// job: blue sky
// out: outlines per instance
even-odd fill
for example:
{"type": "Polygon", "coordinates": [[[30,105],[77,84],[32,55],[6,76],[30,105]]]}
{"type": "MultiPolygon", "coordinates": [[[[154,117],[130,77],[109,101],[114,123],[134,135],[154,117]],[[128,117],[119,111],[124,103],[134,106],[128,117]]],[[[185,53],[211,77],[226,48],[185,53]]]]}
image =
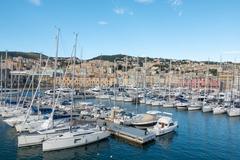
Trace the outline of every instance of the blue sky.
{"type": "Polygon", "coordinates": [[[89,58],[103,54],[126,54],[138,56],[144,56],[182,59],[207,60],[207,59],[219,61],[221,56],[223,60],[240,60],[240,0],[1,0],[0,5],[0,50],[34,51],[41,52],[53,56],[55,51],[55,40],[56,30],[55,26],[61,27],[60,48],[60,56],[69,56],[71,52],[74,41],[74,31],[79,33],[78,55],[80,56],[80,48],[83,48],[83,58],[89,58]]]}

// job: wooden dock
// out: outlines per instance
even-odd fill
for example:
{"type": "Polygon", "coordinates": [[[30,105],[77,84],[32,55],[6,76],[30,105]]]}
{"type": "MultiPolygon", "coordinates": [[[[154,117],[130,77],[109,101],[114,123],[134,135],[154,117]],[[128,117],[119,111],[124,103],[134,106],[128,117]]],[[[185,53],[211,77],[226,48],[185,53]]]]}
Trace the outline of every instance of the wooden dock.
{"type": "Polygon", "coordinates": [[[130,141],[136,143],[140,144],[144,144],[150,141],[155,140],[156,135],[152,133],[150,133],[146,131],[132,127],[125,126],[112,123],[108,125],[108,128],[111,133],[116,136],[130,141]]]}

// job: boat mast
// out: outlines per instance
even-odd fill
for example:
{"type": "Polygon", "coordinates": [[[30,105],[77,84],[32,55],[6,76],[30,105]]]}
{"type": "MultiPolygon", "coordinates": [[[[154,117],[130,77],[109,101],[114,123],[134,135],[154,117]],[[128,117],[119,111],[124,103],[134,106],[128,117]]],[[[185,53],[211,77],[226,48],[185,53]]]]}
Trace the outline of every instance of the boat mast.
{"type": "Polygon", "coordinates": [[[171,84],[170,80],[171,82],[171,64],[172,66],[171,62],[172,63],[170,59],[169,73],[169,75],[168,84],[169,82],[168,86],[168,90],[169,94],[168,95],[168,101],[170,101],[170,94],[171,84]]]}
{"type": "Polygon", "coordinates": [[[159,94],[158,98],[160,96],[161,92],[160,86],[161,88],[160,82],[161,76],[160,71],[161,73],[161,68],[159,66],[158,75],[159,73],[158,78],[158,88],[159,94]]]}
{"type": "Polygon", "coordinates": [[[71,109],[71,119],[70,128],[70,132],[72,132],[73,118],[72,113],[73,115],[73,109],[75,108],[74,103],[74,90],[75,76],[75,62],[76,58],[77,44],[78,35],[76,32],[75,38],[74,51],[73,62],[72,77],[72,95],[71,93],[72,97],[71,95],[72,100],[71,109]]]}
{"type": "Polygon", "coordinates": [[[5,64],[4,62],[5,66],[5,77],[4,75],[5,82],[4,86],[5,84],[5,92],[4,90],[5,94],[5,100],[7,97],[7,91],[6,93],[7,89],[7,56],[8,52],[6,49],[5,62],[4,60],[5,64]]]}
{"type": "Polygon", "coordinates": [[[145,57],[145,61],[144,65],[145,63],[144,68],[144,103],[146,103],[146,72],[147,68],[146,70],[147,64],[147,57],[145,57]]]}
{"type": "Polygon", "coordinates": [[[114,107],[116,107],[116,83],[117,79],[116,68],[116,58],[114,61],[114,74],[115,76],[114,80],[115,78],[114,83],[114,107]]]}
{"type": "MultiPolygon", "coordinates": [[[[86,88],[86,78],[87,70],[85,66],[83,71],[84,71],[83,75],[84,73],[83,80],[83,87],[84,101],[86,101],[86,90],[85,92],[86,88]]],[[[81,48],[81,64],[80,68],[82,69],[83,65],[82,64],[84,63],[83,56],[83,48],[81,48]]]]}
{"type": "Polygon", "coordinates": [[[13,79],[12,75],[13,67],[13,63],[10,68],[11,68],[10,71],[10,107],[12,107],[12,100],[13,86],[13,79]]]}
{"type": "Polygon", "coordinates": [[[138,101],[138,75],[139,61],[139,57],[137,57],[137,61],[136,70],[136,84],[137,90],[136,95],[136,112],[138,112],[138,111],[137,108],[138,109],[137,105],[138,101]]]}
{"type": "MultiPolygon", "coordinates": [[[[55,57],[54,68],[53,83],[53,99],[52,103],[53,107],[52,112],[50,118],[51,122],[51,126],[54,126],[54,120],[53,120],[55,108],[56,106],[56,101],[55,103],[56,99],[56,76],[57,66],[58,54],[59,42],[60,28],[57,28],[56,44],[56,50],[55,57]]],[[[42,76],[43,76],[42,74],[41,78],[42,80],[42,76]]],[[[40,86],[40,83],[39,84],[40,86]]]]}
{"type": "Polygon", "coordinates": [[[3,81],[2,76],[3,76],[2,71],[2,53],[1,55],[1,59],[0,63],[1,71],[1,81],[0,79],[1,83],[1,103],[2,105],[3,95],[3,86],[2,79],[3,81]]]}
{"type": "Polygon", "coordinates": [[[20,66],[18,66],[18,72],[19,72],[17,76],[17,101],[19,101],[19,94],[20,80],[20,66]]]}
{"type": "MultiPolygon", "coordinates": [[[[38,98],[39,102],[38,105],[38,120],[40,117],[40,109],[39,111],[40,105],[40,95],[39,94],[41,94],[41,83],[39,86],[39,90],[38,98]]],[[[39,67],[38,72],[39,74],[40,73],[42,60],[42,55],[41,52],[39,56],[40,56],[39,67]]],[[[39,80],[40,82],[40,77],[38,73],[38,82],[39,80]]]]}
{"type": "MultiPolygon", "coordinates": [[[[102,52],[100,55],[100,59],[97,66],[98,66],[98,70],[99,74],[98,73],[99,76],[98,83],[99,81],[98,86],[100,89],[99,93],[98,94],[99,97],[100,97],[102,90],[101,77],[101,64],[102,56],[102,52]]],[[[103,103],[101,102],[101,98],[99,98],[99,99],[99,104],[103,103]]]]}
{"type": "Polygon", "coordinates": [[[55,58],[54,69],[53,84],[53,105],[55,109],[56,104],[55,100],[56,92],[56,79],[57,65],[58,56],[59,42],[60,28],[58,28],[58,30],[56,40],[56,51],[55,58]]]}
{"type": "Polygon", "coordinates": [[[209,65],[209,60],[208,58],[207,68],[205,80],[205,84],[204,95],[204,103],[206,100],[206,95],[207,89],[208,79],[209,65]]]}

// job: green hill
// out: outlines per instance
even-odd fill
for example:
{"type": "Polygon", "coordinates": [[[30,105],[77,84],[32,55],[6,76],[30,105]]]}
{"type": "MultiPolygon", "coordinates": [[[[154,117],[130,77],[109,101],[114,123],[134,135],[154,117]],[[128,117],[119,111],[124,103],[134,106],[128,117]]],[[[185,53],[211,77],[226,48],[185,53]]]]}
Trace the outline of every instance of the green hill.
{"type": "Polygon", "coordinates": [[[128,55],[119,54],[115,54],[117,55],[102,55],[95,57],[91,59],[89,59],[89,61],[92,60],[103,60],[107,61],[114,62],[115,59],[118,60],[122,59],[128,55]]]}
{"type": "MultiPolygon", "coordinates": [[[[15,57],[19,57],[19,56],[24,58],[31,59],[39,59],[40,55],[40,53],[34,52],[25,52],[13,51],[9,51],[8,50],[7,55],[9,58],[12,57],[10,58],[15,57]]],[[[2,55],[3,59],[5,59],[6,53],[6,51],[0,51],[0,55],[2,55]]],[[[42,54],[42,58],[46,58],[49,56],[45,56],[47,55],[42,54]]]]}

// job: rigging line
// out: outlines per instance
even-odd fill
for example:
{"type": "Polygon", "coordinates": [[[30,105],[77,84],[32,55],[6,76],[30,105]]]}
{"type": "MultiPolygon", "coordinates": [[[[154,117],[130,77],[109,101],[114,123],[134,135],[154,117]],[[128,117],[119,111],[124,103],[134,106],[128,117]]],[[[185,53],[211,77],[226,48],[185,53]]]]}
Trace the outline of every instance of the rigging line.
{"type": "MultiPolygon", "coordinates": [[[[66,70],[65,70],[63,78],[61,80],[60,85],[61,83],[60,87],[61,89],[64,85],[65,87],[64,80],[68,72],[68,69],[67,68],[71,65],[69,64],[73,61],[72,60],[74,49],[73,47],[71,54],[71,58],[68,62],[67,67],[66,65],[66,70]]],[[[60,91],[59,93],[58,91],[57,96],[53,105],[53,107],[50,117],[49,115],[49,120],[53,120],[53,117],[56,106],[56,102],[58,101],[60,96],[60,91]]]]}
{"type": "Polygon", "coordinates": [[[30,110],[33,104],[35,98],[38,90],[43,77],[43,73],[45,73],[47,68],[49,59],[51,57],[48,57],[46,64],[43,70],[39,81],[37,87],[33,96],[28,110],[26,115],[24,123],[26,123],[27,120],[30,114],[30,110]]]}

